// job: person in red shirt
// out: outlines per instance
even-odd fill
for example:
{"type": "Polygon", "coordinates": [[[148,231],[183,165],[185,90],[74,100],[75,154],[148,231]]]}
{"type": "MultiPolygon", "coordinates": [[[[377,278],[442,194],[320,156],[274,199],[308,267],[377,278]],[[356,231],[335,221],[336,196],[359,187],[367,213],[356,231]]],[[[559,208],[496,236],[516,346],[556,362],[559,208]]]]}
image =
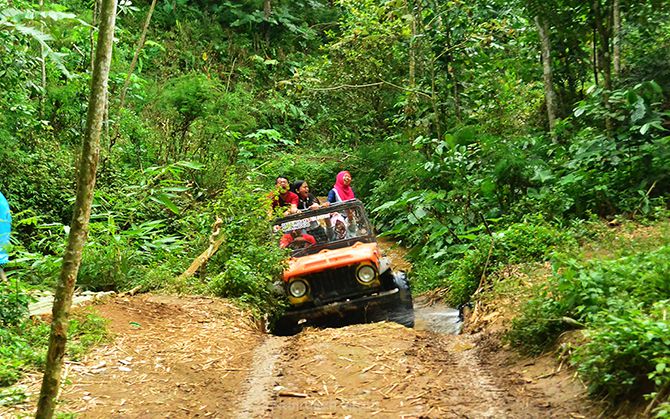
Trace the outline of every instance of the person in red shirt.
{"type": "Polygon", "coordinates": [[[280,176],[276,178],[275,190],[269,194],[269,197],[272,202],[272,211],[274,212],[275,208],[280,207],[288,207],[284,212],[284,216],[298,212],[297,208],[299,201],[298,195],[290,191],[289,183],[286,177],[280,176]]]}
{"type": "Polygon", "coordinates": [[[310,246],[316,244],[315,238],[311,235],[304,232],[302,234],[298,229],[293,231],[285,234],[281,237],[280,242],[280,248],[284,248],[288,247],[292,249],[298,249],[310,246]]]}

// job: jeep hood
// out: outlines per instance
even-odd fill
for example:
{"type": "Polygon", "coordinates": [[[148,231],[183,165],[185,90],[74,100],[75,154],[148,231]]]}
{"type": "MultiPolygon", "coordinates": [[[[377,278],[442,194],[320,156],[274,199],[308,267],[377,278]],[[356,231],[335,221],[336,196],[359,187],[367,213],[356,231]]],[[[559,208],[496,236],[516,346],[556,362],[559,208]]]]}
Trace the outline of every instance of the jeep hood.
{"type": "Polygon", "coordinates": [[[307,275],[325,270],[334,269],[363,262],[368,262],[372,263],[379,269],[379,260],[381,256],[377,243],[366,243],[358,242],[353,245],[348,247],[336,249],[325,249],[315,254],[289,259],[289,266],[285,271],[283,277],[284,281],[296,276],[300,276],[307,275]]]}

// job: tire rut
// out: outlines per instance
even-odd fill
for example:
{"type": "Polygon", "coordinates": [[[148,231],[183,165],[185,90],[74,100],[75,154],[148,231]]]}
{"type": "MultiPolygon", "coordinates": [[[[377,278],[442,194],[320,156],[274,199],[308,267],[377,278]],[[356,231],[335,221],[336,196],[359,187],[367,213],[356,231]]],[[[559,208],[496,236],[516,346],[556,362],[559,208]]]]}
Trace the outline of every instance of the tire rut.
{"type": "Polygon", "coordinates": [[[468,414],[483,418],[499,417],[507,417],[509,413],[504,396],[507,392],[496,385],[494,378],[481,363],[476,355],[473,351],[475,345],[470,336],[461,335],[448,340],[445,349],[453,357],[454,369],[458,371],[457,375],[468,378],[460,384],[465,391],[477,395],[478,400],[478,404],[483,405],[468,414]]]}
{"type": "Polygon", "coordinates": [[[255,348],[252,363],[253,367],[252,371],[248,374],[246,382],[242,390],[243,396],[235,412],[231,417],[243,418],[262,417],[264,416],[272,398],[272,394],[276,379],[276,365],[281,356],[284,352],[290,338],[280,337],[268,335],[261,345],[255,348]]]}

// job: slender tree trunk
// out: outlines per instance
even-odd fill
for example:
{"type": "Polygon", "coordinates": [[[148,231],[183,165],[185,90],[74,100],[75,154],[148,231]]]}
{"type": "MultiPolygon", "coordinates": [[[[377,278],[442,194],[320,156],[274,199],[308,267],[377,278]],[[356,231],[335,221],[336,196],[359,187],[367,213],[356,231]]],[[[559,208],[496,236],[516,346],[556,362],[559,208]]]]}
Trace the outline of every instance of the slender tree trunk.
{"type": "Polygon", "coordinates": [[[615,76],[619,77],[621,73],[621,21],[620,0],[613,0],[612,11],[613,33],[613,64],[615,76]]]}
{"type": "Polygon", "coordinates": [[[594,24],[593,30],[592,37],[593,50],[592,48],[592,67],[594,78],[594,82],[597,87],[599,84],[599,80],[598,67],[599,69],[597,50],[598,52],[598,42],[596,29],[594,24]]]}
{"type": "MultiPolygon", "coordinates": [[[[146,16],[142,31],[138,40],[134,54],[120,94],[119,114],[125,106],[125,100],[127,92],[129,88],[131,78],[137,65],[139,59],[139,55],[145,43],[149,25],[154,11],[157,0],[152,0],[152,2],[146,16]]],[[[106,133],[109,143],[107,157],[103,159],[103,169],[106,164],[107,159],[111,155],[112,149],[116,141],[119,137],[120,128],[119,121],[116,123],[113,135],[109,136],[108,130],[109,126],[108,119],[108,108],[107,111],[105,120],[106,122],[106,133]]]]}
{"type": "Polygon", "coordinates": [[[605,90],[609,91],[612,87],[611,82],[611,66],[610,43],[609,32],[607,26],[604,24],[603,19],[604,15],[600,4],[600,0],[594,0],[593,4],[594,6],[594,17],[596,26],[596,30],[599,38],[598,59],[599,68],[603,76],[603,82],[605,90]]]}
{"type": "MultiPolygon", "coordinates": [[[[40,114],[40,118],[44,119],[45,106],[46,92],[47,85],[46,78],[46,72],[45,53],[43,45],[40,43],[39,49],[40,55],[41,82],[42,93],[40,93],[39,106],[40,114]]],[[[41,0],[39,1],[40,11],[42,11],[44,2],[41,0]]],[[[44,28],[44,22],[40,25],[44,28]]]]}
{"type": "Polygon", "coordinates": [[[271,0],[264,0],[263,5],[264,27],[264,37],[267,44],[270,40],[270,26],[269,19],[272,13],[272,5],[271,0]]]}
{"type": "Polygon", "coordinates": [[[433,59],[431,62],[431,102],[433,110],[434,116],[434,121],[436,133],[438,139],[442,139],[442,134],[440,110],[439,103],[438,104],[439,97],[437,93],[436,85],[435,62],[433,59]]]}
{"type": "Polygon", "coordinates": [[[455,112],[456,118],[459,123],[463,121],[463,116],[460,97],[459,79],[456,67],[452,63],[452,71],[453,91],[455,112]]]}
{"type": "MultiPolygon", "coordinates": [[[[458,122],[462,122],[462,115],[460,97],[459,83],[457,70],[452,57],[452,53],[448,52],[445,56],[447,79],[452,82],[453,88],[454,112],[458,122]]],[[[451,44],[450,29],[445,26],[446,42],[446,49],[450,52],[452,47],[451,44]]]]}
{"type": "Polygon", "coordinates": [[[152,1],[143,26],[142,31],[137,43],[133,58],[130,65],[123,87],[120,94],[120,103],[119,108],[122,109],[125,104],[125,98],[130,84],[130,80],[138,61],[140,53],[145,43],[148,30],[152,16],[157,0],[152,0],[152,1]]]}
{"type": "Polygon", "coordinates": [[[411,1],[406,1],[405,5],[411,17],[411,37],[409,47],[408,79],[409,85],[409,89],[411,89],[405,109],[405,115],[413,115],[416,110],[416,95],[414,91],[416,88],[416,42],[417,32],[416,19],[414,15],[413,5],[411,1]]]}
{"type": "Polygon", "coordinates": [[[539,35],[541,43],[541,52],[543,68],[543,76],[545,99],[550,133],[554,138],[554,130],[556,121],[557,109],[557,100],[553,84],[553,72],[551,54],[551,46],[548,26],[545,19],[539,16],[535,16],[535,22],[539,35]]]}
{"type": "Polygon", "coordinates": [[[77,191],[67,248],[63,257],[62,267],[53,305],[51,331],[45,371],[36,415],[38,419],[53,417],[59,388],[67,335],[68,322],[73,293],[82,255],[83,248],[86,241],[95,184],[101,131],[107,93],[107,85],[112,52],[117,0],[103,0],[101,6],[100,23],[96,55],[92,77],[91,88],[85,135],[83,141],[82,153],[78,168],[77,191]]]}
{"type": "MultiPolygon", "coordinates": [[[[599,69],[603,75],[603,103],[608,112],[611,107],[609,99],[612,87],[611,74],[610,40],[608,30],[603,21],[603,15],[600,0],[593,0],[593,7],[595,27],[599,40],[597,51],[599,69]]],[[[605,121],[606,129],[608,136],[612,136],[613,128],[612,119],[606,115],[605,121]]]]}
{"type": "Polygon", "coordinates": [[[92,17],[91,28],[89,36],[90,40],[90,67],[92,73],[94,69],[95,40],[94,35],[95,37],[95,28],[98,24],[99,12],[99,8],[100,0],[94,0],[93,5],[94,8],[92,17]]]}
{"type": "Polygon", "coordinates": [[[417,37],[416,22],[413,16],[411,24],[411,38],[409,52],[409,65],[408,69],[409,77],[409,85],[410,89],[415,89],[416,85],[416,35],[417,37]]]}
{"type": "Polygon", "coordinates": [[[264,17],[266,20],[271,16],[272,10],[271,0],[264,0],[263,8],[264,16],[264,17]]]}

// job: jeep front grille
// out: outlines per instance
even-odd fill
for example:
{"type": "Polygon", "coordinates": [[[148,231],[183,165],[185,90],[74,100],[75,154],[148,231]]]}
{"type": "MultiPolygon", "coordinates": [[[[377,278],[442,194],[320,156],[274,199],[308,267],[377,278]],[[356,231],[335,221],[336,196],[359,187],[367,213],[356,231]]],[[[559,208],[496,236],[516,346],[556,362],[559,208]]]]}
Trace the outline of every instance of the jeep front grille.
{"type": "Polygon", "coordinates": [[[358,296],[366,294],[372,290],[371,287],[362,285],[356,280],[355,273],[355,266],[350,266],[332,270],[328,270],[321,272],[309,275],[310,293],[314,304],[327,303],[348,298],[354,296],[358,296]]]}

